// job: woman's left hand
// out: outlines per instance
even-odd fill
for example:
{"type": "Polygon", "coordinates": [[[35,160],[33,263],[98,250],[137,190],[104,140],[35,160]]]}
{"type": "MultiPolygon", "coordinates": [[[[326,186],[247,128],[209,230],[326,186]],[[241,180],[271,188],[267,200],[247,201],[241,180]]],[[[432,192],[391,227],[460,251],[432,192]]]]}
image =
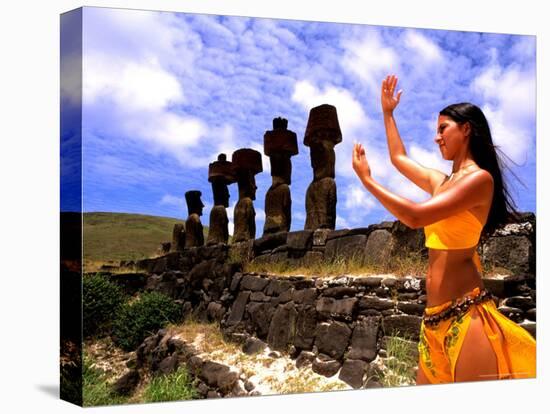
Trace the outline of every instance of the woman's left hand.
{"type": "Polygon", "coordinates": [[[352,159],[352,166],[354,170],[359,177],[360,178],[365,177],[371,177],[371,172],[370,167],[366,158],[365,151],[361,143],[355,143],[354,145],[352,159]]]}

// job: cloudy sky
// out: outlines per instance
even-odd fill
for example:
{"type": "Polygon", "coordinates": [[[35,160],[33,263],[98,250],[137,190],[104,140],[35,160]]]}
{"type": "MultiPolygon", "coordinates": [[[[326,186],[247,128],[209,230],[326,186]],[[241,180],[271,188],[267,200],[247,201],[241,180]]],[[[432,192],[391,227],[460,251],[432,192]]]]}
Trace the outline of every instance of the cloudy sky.
{"type": "MultiPolygon", "coordinates": [[[[423,165],[449,172],[452,164],[443,160],[434,141],[438,111],[450,103],[469,101],[481,107],[489,120],[495,144],[515,163],[509,163],[526,187],[510,177],[510,185],[521,211],[535,211],[535,90],[535,37],[513,35],[314,22],[96,8],[83,9],[83,88],[82,92],[83,208],[86,212],[99,211],[139,213],[181,218],[188,216],[183,193],[200,189],[205,206],[202,222],[207,225],[213,197],[207,178],[208,165],[223,151],[230,158],[233,151],[247,146],[263,153],[263,134],[272,128],[272,118],[280,116],[288,119],[288,127],[298,135],[300,153],[292,159],[292,230],[302,230],[305,219],[305,193],[312,179],[308,147],[302,144],[310,108],[325,103],[336,106],[344,140],[336,148],[337,228],[366,226],[371,223],[396,219],[363,188],[351,167],[351,152],[354,140],[364,143],[374,178],[395,193],[418,202],[430,197],[405,179],[390,165],[380,106],[380,83],[387,73],[395,73],[404,92],[395,115],[408,154],[423,165]]],[[[265,218],[264,199],[271,182],[269,159],[263,155],[263,172],[256,176],[257,237],[261,235],[265,218]]],[[[230,230],[238,193],[237,184],[230,186],[230,230]]]]}

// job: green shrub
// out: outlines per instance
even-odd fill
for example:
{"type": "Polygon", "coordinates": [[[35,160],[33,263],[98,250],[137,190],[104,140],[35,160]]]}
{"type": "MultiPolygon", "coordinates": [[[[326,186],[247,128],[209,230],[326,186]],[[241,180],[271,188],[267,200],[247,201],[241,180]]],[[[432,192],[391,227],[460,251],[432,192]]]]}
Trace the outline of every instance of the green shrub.
{"type": "Polygon", "coordinates": [[[192,378],[184,367],[180,367],[176,372],[166,375],[154,377],[148,385],[144,392],[143,396],[144,402],[158,402],[167,401],[188,400],[193,399],[198,397],[198,393],[193,384],[192,378]]]}
{"type": "Polygon", "coordinates": [[[138,347],[145,338],[164,326],[171,322],[178,322],[181,316],[181,308],[169,297],[163,294],[156,292],[148,292],[143,294],[135,301],[123,305],[119,310],[116,318],[113,324],[113,341],[119,346],[128,352],[138,347]]]}
{"type": "Polygon", "coordinates": [[[125,300],[125,295],[122,288],[107,279],[107,277],[100,274],[83,276],[83,332],[85,337],[103,333],[109,330],[112,318],[125,300]]]}

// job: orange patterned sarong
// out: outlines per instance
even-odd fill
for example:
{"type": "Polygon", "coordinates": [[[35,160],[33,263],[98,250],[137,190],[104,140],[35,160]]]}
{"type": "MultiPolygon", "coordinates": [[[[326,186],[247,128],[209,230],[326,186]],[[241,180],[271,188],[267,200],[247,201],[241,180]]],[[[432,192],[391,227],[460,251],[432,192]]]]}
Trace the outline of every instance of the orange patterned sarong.
{"type": "Polygon", "coordinates": [[[476,288],[457,301],[450,301],[440,305],[426,308],[421,326],[419,346],[419,363],[430,383],[444,383],[455,382],[455,370],[458,357],[471,320],[473,309],[477,311],[483,323],[484,330],[496,355],[498,363],[498,379],[521,378],[534,378],[536,374],[536,342],[528,332],[499,312],[490,296],[479,303],[471,303],[480,297],[481,290],[476,288]],[[462,306],[463,311],[454,312],[451,316],[438,320],[437,316],[456,308],[456,302],[465,303],[470,306],[462,306]]]}

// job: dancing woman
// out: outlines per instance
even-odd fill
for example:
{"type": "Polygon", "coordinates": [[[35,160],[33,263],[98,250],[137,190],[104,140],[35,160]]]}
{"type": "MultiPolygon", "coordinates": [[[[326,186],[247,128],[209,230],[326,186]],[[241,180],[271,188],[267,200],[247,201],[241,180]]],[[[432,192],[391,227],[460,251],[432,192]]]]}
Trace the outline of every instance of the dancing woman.
{"type": "Polygon", "coordinates": [[[392,75],[382,81],[381,101],[390,157],[393,165],[405,176],[433,197],[418,204],[389,191],[373,179],[363,146],[357,143],[353,150],[353,168],[365,187],[395,216],[407,226],[414,229],[424,227],[429,255],[429,265],[426,277],[427,303],[421,326],[419,346],[419,365],[417,373],[417,384],[534,377],[536,368],[535,358],[536,343],[529,333],[500,313],[483,285],[481,276],[482,268],[476,249],[481,233],[490,234],[499,225],[507,222],[516,214],[502,177],[500,166],[486,118],[478,107],[467,102],[448,106],[439,113],[435,141],[444,159],[453,161],[452,172],[449,176],[440,171],[422,166],[408,157],[397,128],[393,113],[400,100],[402,90],[396,93],[397,77],[392,75]]]}

